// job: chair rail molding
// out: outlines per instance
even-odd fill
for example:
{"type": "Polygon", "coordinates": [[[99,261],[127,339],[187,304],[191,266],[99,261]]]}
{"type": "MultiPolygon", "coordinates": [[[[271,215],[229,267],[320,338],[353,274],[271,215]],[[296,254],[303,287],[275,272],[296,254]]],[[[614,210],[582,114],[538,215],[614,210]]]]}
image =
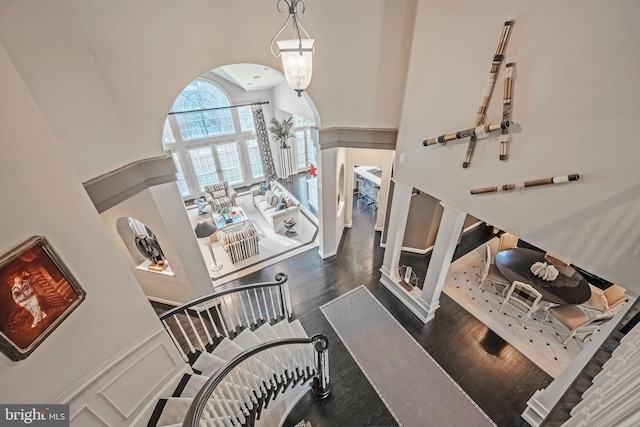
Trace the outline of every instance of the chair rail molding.
{"type": "Polygon", "coordinates": [[[150,187],[170,182],[176,181],[176,170],[171,156],[165,155],[159,157],[142,159],[82,183],[99,214],[142,191],[150,187]]]}
{"type": "Polygon", "coordinates": [[[339,147],[350,148],[372,149],[395,150],[396,146],[398,129],[378,129],[358,128],[336,127],[319,130],[319,142],[320,150],[339,147]]]}

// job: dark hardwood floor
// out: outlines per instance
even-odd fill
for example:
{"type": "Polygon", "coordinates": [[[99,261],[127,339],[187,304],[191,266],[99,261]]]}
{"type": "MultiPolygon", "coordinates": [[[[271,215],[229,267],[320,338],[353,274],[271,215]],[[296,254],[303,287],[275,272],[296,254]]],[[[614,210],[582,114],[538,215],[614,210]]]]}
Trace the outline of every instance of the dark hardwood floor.
{"type": "MultiPolygon", "coordinates": [[[[353,210],[353,226],[345,231],[336,256],[322,260],[315,248],[227,284],[224,288],[240,285],[272,280],[278,271],[288,274],[294,312],[309,335],[323,333],[330,339],[331,396],[323,401],[318,401],[310,394],[304,396],[287,418],[284,426],[292,426],[304,418],[315,427],[330,426],[386,426],[397,425],[392,416],[356,364],[319,309],[320,306],[363,284],[431,355],[485,412],[500,426],[527,426],[520,416],[530,396],[538,389],[546,387],[552,379],[545,373],[444,294],[435,319],[425,325],[412,314],[390,293],[379,282],[384,250],[380,246],[380,232],[374,232],[376,209],[371,205],[355,200],[353,210]]],[[[481,229],[472,237],[463,238],[456,253],[457,258],[490,238],[486,230],[481,229]]],[[[308,207],[305,176],[298,175],[286,186],[308,207]]],[[[416,270],[426,271],[428,257],[402,253],[416,270]]],[[[424,426],[433,425],[425,418],[424,426]]],[[[380,337],[380,345],[384,345],[384,337],[380,337]]],[[[413,365],[406,369],[417,369],[413,365]]]]}

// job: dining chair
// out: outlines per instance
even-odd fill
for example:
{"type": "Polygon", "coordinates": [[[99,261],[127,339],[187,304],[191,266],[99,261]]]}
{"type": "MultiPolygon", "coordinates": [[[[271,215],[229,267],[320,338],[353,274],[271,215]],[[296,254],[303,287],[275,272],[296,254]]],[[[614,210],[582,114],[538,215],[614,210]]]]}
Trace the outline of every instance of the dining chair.
{"type": "Polygon", "coordinates": [[[591,296],[587,301],[579,305],[582,309],[585,309],[588,315],[594,316],[608,311],[616,307],[626,300],[626,289],[623,287],[615,284],[604,290],[604,291],[590,284],[589,285],[591,292],[591,296]]]}
{"type": "Polygon", "coordinates": [[[518,243],[519,239],[518,237],[510,233],[505,232],[500,236],[500,240],[498,248],[498,252],[507,249],[516,248],[518,243]]]}
{"type": "Polygon", "coordinates": [[[482,270],[479,287],[484,290],[484,282],[489,281],[495,293],[498,294],[498,292],[495,286],[496,284],[504,287],[501,293],[504,297],[505,290],[510,286],[510,282],[501,274],[496,266],[492,261],[492,257],[491,250],[488,244],[485,245],[486,249],[486,257],[483,263],[482,270]]]}
{"type": "Polygon", "coordinates": [[[562,306],[551,307],[547,312],[557,320],[570,332],[565,339],[560,338],[564,346],[571,338],[580,333],[586,333],[584,339],[592,334],[606,321],[610,319],[614,316],[614,312],[610,310],[592,315],[591,315],[579,305],[560,305],[562,306]]]}
{"type": "Polygon", "coordinates": [[[507,293],[499,311],[502,312],[507,304],[511,305],[525,313],[525,317],[520,325],[524,326],[525,322],[540,308],[539,303],[542,298],[542,294],[535,289],[530,285],[524,282],[514,281],[508,289],[507,293]]]}

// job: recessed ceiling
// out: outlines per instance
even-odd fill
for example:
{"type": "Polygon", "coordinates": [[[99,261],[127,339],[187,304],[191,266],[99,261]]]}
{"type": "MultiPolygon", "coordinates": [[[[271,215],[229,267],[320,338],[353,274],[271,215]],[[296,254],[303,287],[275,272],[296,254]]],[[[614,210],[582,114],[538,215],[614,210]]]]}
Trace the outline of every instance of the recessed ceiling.
{"type": "Polygon", "coordinates": [[[285,81],[284,76],[280,73],[269,67],[263,65],[253,64],[234,64],[220,67],[212,71],[212,72],[247,91],[262,90],[267,90],[285,81]]]}

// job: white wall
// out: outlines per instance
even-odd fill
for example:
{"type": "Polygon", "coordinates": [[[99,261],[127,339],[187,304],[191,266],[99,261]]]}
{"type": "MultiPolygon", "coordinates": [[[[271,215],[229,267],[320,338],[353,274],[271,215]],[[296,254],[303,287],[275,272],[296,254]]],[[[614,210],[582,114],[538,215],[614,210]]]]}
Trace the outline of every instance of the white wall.
{"type": "Polygon", "coordinates": [[[213,292],[213,285],[200,249],[201,242],[197,241],[175,183],[166,183],[143,191],[100,214],[111,238],[125,260],[146,295],[153,300],[176,305],[187,302],[197,297],[213,292]],[[117,229],[117,220],[123,217],[132,217],[142,222],[156,235],[171,268],[172,276],[136,269],[136,262],[131,255],[117,229]]]}
{"type": "MultiPolygon", "coordinates": [[[[270,54],[269,42],[286,17],[276,11],[275,2],[256,0],[218,2],[197,0],[146,0],[89,2],[82,0],[31,2],[4,0],[0,3],[0,39],[54,133],[68,154],[82,182],[137,160],[162,155],[161,136],[164,120],[172,102],[185,85],[204,72],[222,65],[247,62],[262,64],[281,71],[281,61],[270,54]]],[[[317,40],[313,79],[307,93],[314,99],[324,127],[351,126],[373,128],[398,128],[416,0],[324,0],[309,3],[302,20],[307,31],[317,40]]]]}
{"type": "Polygon", "coordinates": [[[0,177],[3,205],[0,215],[3,233],[0,248],[2,255],[34,235],[44,235],[86,292],[86,300],[25,360],[14,362],[0,354],[0,401],[4,403],[71,402],[72,416],[89,411],[110,426],[139,413],[161,381],[165,380],[184,366],[176,350],[164,333],[157,318],[128,267],[109,238],[101,219],[80,182],[62,148],[51,131],[12,64],[4,48],[0,44],[0,126],[2,150],[0,157],[0,177]],[[152,372],[155,364],[162,370],[162,375],[138,378],[141,372],[152,372]]]}
{"type": "MultiPolygon", "coordinates": [[[[640,3],[634,0],[619,0],[613,4],[594,0],[519,2],[497,0],[490,3],[467,0],[427,0],[419,2],[402,120],[398,137],[396,178],[475,216],[511,232],[540,247],[558,254],[593,273],[640,292],[638,253],[640,249],[640,177],[637,164],[640,146],[632,137],[640,110],[637,100],[640,90],[640,58],[636,53],[640,36],[640,3]],[[452,142],[445,146],[422,147],[423,139],[472,126],[504,20],[516,20],[506,52],[506,62],[517,62],[513,117],[522,130],[513,136],[508,161],[498,161],[499,147],[495,137],[479,141],[470,168],[461,168],[467,146],[467,142],[452,142]],[[470,189],[561,175],[578,172],[582,178],[576,183],[527,189],[517,193],[471,196],[470,189]]],[[[502,84],[499,79],[488,115],[488,121],[500,120],[502,84]]]]}

